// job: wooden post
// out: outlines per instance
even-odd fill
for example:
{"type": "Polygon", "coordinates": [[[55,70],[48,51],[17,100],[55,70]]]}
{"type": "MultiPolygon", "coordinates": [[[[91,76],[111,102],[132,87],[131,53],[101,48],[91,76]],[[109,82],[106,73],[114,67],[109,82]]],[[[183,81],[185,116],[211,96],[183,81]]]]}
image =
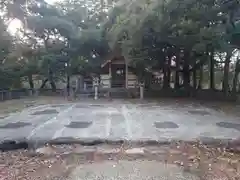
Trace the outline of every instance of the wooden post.
{"type": "Polygon", "coordinates": [[[80,87],[79,82],[79,77],[77,77],[75,81],[75,91],[76,93],[79,89],[79,85],[80,87]]]}
{"type": "Polygon", "coordinates": [[[95,93],[94,98],[96,101],[98,98],[98,86],[96,84],[94,88],[95,93]]]}
{"type": "Polygon", "coordinates": [[[109,88],[113,87],[112,86],[112,66],[111,68],[112,65],[110,61],[109,63],[109,88]]]}
{"type": "Polygon", "coordinates": [[[94,78],[94,99],[97,100],[98,98],[98,89],[99,83],[98,82],[98,78],[96,78],[98,77],[94,78]]]}
{"type": "Polygon", "coordinates": [[[128,63],[125,59],[125,70],[126,68],[125,72],[126,74],[125,75],[125,79],[126,85],[125,86],[127,90],[128,88],[128,63]]]}
{"type": "Polygon", "coordinates": [[[144,99],[144,83],[140,83],[140,99],[144,99]]]}

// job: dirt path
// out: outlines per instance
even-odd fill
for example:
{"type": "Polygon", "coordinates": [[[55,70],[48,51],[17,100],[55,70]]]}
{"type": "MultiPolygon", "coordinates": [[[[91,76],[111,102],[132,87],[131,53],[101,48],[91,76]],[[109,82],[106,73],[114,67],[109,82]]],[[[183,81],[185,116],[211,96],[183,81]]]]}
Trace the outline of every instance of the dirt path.
{"type": "Polygon", "coordinates": [[[200,144],[190,144],[181,142],[179,143],[173,143],[169,145],[164,145],[140,146],[128,144],[90,146],[70,145],[47,146],[34,151],[27,151],[22,150],[9,152],[0,152],[0,180],[32,180],[36,179],[43,180],[67,179],[68,175],[72,172],[74,168],[81,164],[105,161],[112,161],[125,160],[132,161],[139,160],[148,161],[153,160],[170,164],[176,164],[184,170],[197,176],[202,180],[224,179],[225,180],[238,180],[240,177],[240,155],[236,147],[234,152],[231,151],[222,147],[212,147],[200,144]]]}

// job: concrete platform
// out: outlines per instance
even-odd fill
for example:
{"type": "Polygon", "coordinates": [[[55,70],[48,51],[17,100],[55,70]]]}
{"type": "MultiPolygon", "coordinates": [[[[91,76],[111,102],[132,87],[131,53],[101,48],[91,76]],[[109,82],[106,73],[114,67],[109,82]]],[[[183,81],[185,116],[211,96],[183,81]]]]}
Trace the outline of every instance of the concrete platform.
{"type": "Polygon", "coordinates": [[[132,103],[125,101],[117,101],[115,102],[96,103],[92,104],[83,102],[81,103],[48,105],[43,105],[23,110],[21,113],[16,113],[4,118],[0,119],[0,141],[7,140],[21,140],[38,141],[42,140],[47,141],[64,138],[81,139],[90,139],[119,140],[121,139],[135,141],[144,140],[154,140],[161,141],[178,140],[193,141],[197,139],[238,139],[240,136],[240,119],[234,116],[230,116],[218,111],[196,104],[181,104],[149,103],[132,103]]]}

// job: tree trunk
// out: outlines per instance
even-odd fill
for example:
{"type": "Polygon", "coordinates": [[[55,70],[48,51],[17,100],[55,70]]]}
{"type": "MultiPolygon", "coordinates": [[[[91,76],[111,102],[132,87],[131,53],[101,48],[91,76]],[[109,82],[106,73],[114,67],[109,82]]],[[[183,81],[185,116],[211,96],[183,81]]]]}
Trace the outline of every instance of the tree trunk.
{"type": "Polygon", "coordinates": [[[163,88],[165,89],[169,88],[169,76],[167,75],[169,75],[167,66],[165,63],[163,70],[163,76],[164,74],[163,81],[163,88]]]}
{"type": "Polygon", "coordinates": [[[84,82],[84,80],[82,75],[81,74],[78,78],[77,76],[76,84],[76,88],[75,92],[79,92],[82,88],[83,89],[84,84],[83,86],[84,82]]]}
{"type": "MultiPolygon", "coordinates": [[[[51,86],[52,90],[52,92],[56,92],[56,85],[53,79],[53,73],[49,63],[48,61],[48,80],[51,86]]],[[[47,42],[49,38],[50,37],[46,37],[45,39],[44,37],[44,43],[46,50],[48,50],[48,46],[47,42]]]]}
{"type": "Polygon", "coordinates": [[[193,82],[193,89],[196,90],[197,88],[197,75],[196,71],[197,71],[194,67],[193,72],[193,76],[192,74],[193,82]]]}
{"type": "Polygon", "coordinates": [[[237,88],[238,76],[240,72],[240,59],[238,59],[236,63],[235,72],[233,80],[233,84],[232,93],[235,94],[237,93],[237,88]]]}
{"type": "Polygon", "coordinates": [[[229,69],[231,56],[231,52],[228,51],[226,56],[224,68],[224,72],[223,83],[223,92],[226,97],[228,95],[229,87],[229,81],[228,83],[229,77],[229,69]]]}
{"type": "Polygon", "coordinates": [[[168,60],[167,69],[167,87],[170,88],[171,86],[170,82],[171,84],[171,56],[168,56],[168,60]]]}
{"type": "Polygon", "coordinates": [[[183,72],[183,81],[184,79],[183,85],[186,90],[189,91],[190,87],[190,76],[189,63],[190,57],[189,53],[185,53],[184,61],[183,72]]]}
{"type": "Polygon", "coordinates": [[[28,80],[30,88],[30,89],[34,89],[34,83],[32,77],[33,76],[29,74],[28,76],[28,80]]]}
{"type": "Polygon", "coordinates": [[[70,77],[68,73],[67,76],[67,96],[70,96],[70,77]]]}
{"type": "Polygon", "coordinates": [[[212,49],[210,56],[210,87],[211,89],[215,89],[215,80],[214,67],[215,63],[214,62],[214,52],[212,49]]]}
{"type": "Polygon", "coordinates": [[[46,79],[42,82],[42,86],[41,84],[40,89],[43,89],[48,81],[48,79],[46,79]]]}
{"type": "Polygon", "coordinates": [[[198,89],[202,89],[203,75],[203,66],[201,66],[199,72],[199,78],[198,89]]]}
{"type": "Polygon", "coordinates": [[[180,80],[179,75],[180,65],[179,52],[176,56],[176,66],[175,79],[175,83],[174,87],[175,89],[179,89],[180,85],[179,84],[179,78],[180,80]]]}
{"type": "Polygon", "coordinates": [[[166,89],[170,87],[170,78],[171,72],[170,70],[171,60],[168,59],[170,59],[169,57],[165,59],[164,66],[163,70],[164,78],[163,88],[166,89]]]}
{"type": "Polygon", "coordinates": [[[186,65],[183,69],[183,80],[184,80],[183,85],[187,91],[188,89],[189,91],[190,85],[190,76],[189,67],[187,66],[186,65]]]}
{"type": "Polygon", "coordinates": [[[233,79],[233,84],[232,93],[235,94],[236,94],[237,90],[237,83],[239,72],[236,71],[233,79]]]}
{"type": "Polygon", "coordinates": [[[52,87],[52,92],[56,92],[56,85],[54,81],[50,81],[51,89],[52,87]]]}
{"type": "Polygon", "coordinates": [[[52,90],[52,92],[56,92],[56,85],[53,79],[53,73],[50,67],[49,69],[49,80],[52,90]]]}

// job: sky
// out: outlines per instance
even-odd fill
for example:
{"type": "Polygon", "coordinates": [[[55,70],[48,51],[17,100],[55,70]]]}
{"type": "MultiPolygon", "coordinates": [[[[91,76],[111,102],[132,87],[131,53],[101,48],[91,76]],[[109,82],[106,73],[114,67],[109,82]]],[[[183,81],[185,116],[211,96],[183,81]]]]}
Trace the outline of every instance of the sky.
{"type": "MultiPolygon", "coordinates": [[[[21,22],[18,20],[13,20],[9,25],[8,30],[10,33],[14,35],[22,25],[21,26],[21,22]]],[[[59,0],[45,0],[47,3],[52,4],[58,1],[61,1],[59,0]]]]}
{"type": "Polygon", "coordinates": [[[47,2],[51,4],[53,4],[55,2],[59,0],[44,0],[47,2]]]}

